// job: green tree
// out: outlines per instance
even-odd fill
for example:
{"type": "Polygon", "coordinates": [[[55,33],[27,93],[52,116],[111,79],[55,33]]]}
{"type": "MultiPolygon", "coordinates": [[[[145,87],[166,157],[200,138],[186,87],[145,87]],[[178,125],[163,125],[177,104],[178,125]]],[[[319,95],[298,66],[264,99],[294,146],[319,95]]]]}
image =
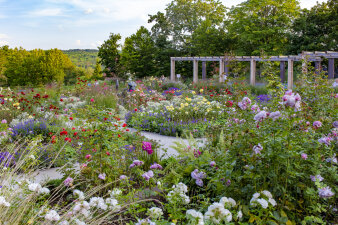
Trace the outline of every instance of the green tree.
{"type": "Polygon", "coordinates": [[[194,32],[200,25],[204,21],[209,20],[214,26],[221,25],[224,20],[225,16],[226,9],[219,0],[173,0],[166,9],[166,14],[159,12],[155,15],[150,16],[149,23],[155,22],[152,28],[152,31],[156,37],[165,36],[171,39],[174,46],[179,50],[185,51],[193,55],[192,48],[191,39],[194,32]]]}
{"type": "Polygon", "coordinates": [[[300,11],[299,2],[296,0],[248,0],[232,8],[228,14],[227,27],[230,35],[236,44],[234,49],[236,54],[243,55],[259,55],[262,50],[268,55],[276,55],[286,53],[286,49],[285,47],[288,42],[288,34],[293,22],[299,15],[300,11]]]}
{"type": "Polygon", "coordinates": [[[100,80],[103,79],[101,65],[99,59],[97,59],[95,68],[93,74],[92,79],[96,80],[100,80]]]}
{"type": "Polygon", "coordinates": [[[125,70],[135,74],[135,76],[140,78],[144,77],[148,75],[155,75],[156,69],[155,58],[156,50],[154,40],[153,42],[150,32],[146,28],[142,26],[136,33],[125,39],[125,42],[122,51],[122,56],[121,61],[125,68],[125,70]]]}
{"type": "Polygon", "coordinates": [[[119,34],[113,34],[112,32],[108,40],[104,41],[104,42],[99,48],[98,56],[100,57],[100,63],[105,66],[105,72],[110,75],[118,75],[120,71],[121,66],[120,61],[120,52],[121,44],[118,43],[121,39],[121,35],[119,34]]]}
{"type": "Polygon", "coordinates": [[[338,48],[338,2],[334,0],[329,0],[328,2],[318,3],[313,7],[310,10],[306,9],[303,10],[300,17],[296,19],[292,27],[292,31],[290,37],[289,54],[297,54],[303,51],[336,51],[338,48]]]}

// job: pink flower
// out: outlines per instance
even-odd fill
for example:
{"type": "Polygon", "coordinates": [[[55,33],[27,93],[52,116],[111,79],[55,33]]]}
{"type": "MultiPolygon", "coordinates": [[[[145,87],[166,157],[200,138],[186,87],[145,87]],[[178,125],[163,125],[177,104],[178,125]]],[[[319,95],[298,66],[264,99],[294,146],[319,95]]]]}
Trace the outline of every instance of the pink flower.
{"type": "Polygon", "coordinates": [[[99,174],[98,178],[104,180],[105,180],[106,176],[106,174],[104,172],[103,174],[99,174]]]}
{"type": "Polygon", "coordinates": [[[211,161],[209,165],[212,167],[213,167],[217,164],[216,163],[215,161],[211,161]]]}
{"type": "Polygon", "coordinates": [[[5,120],[4,118],[1,122],[2,124],[6,124],[7,122],[6,118],[5,120]]]}
{"type": "Polygon", "coordinates": [[[133,163],[128,167],[131,168],[132,168],[136,166],[140,166],[144,164],[144,162],[139,160],[134,160],[133,163]]]}
{"type": "Polygon", "coordinates": [[[265,111],[260,111],[259,113],[254,116],[254,120],[258,122],[260,122],[265,118],[267,117],[267,112],[265,111]]]}
{"type": "Polygon", "coordinates": [[[263,146],[262,148],[261,144],[257,144],[259,145],[255,145],[253,148],[254,153],[257,154],[261,154],[261,152],[259,151],[263,150],[263,146]]]}
{"type": "Polygon", "coordinates": [[[306,160],[308,158],[307,154],[303,153],[302,152],[301,157],[302,159],[306,160]]]}
{"type": "Polygon", "coordinates": [[[94,102],[94,99],[92,98],[89,100],[92,102],[94,102]]]}
{"type": "Polygon", "coordinates": [[[145,152],[146,150],[148,154],[151,155],[153,153],[152,146],[151,142],[141,142],[143,143],[142,148],[145,152]]]}
{"type": "Polygon", "coordinates": [[[91,159],[93,157],[89,154],[88,154],[84,157],[87,159],[91,159]]]}
{"type": "Polygon", "coordinates": [[[64,181],[64,185],[67,186],[72,186],[73,180],[73,178],[69,177],[67,177],[64,181]]]}

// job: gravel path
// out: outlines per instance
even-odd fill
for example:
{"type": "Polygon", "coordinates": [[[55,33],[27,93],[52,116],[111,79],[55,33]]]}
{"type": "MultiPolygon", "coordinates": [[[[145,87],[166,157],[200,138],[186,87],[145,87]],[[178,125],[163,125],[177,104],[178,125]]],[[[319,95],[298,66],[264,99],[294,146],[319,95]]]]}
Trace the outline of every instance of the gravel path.
{"type": "MultiPolygon", "coordinates": [[[[161,135],[159,134],[141,131],[140,134],[147,138],[158,142],[161,146],[159,149],[159,156],[163,158],[168,158],[171,156],[177,156],[180,154],[171,146],[175,146],[175,142],[182,140],[188,145],[188,140],[174,137],[161,135]]],[[[50,168],[52,169],[40,170],[35,172],[33,181],[36,182],[42,183],[48,180],[57,179],[59,179],[63,177],[63,173],[62,175],[59,171],[56,171],[60,168],[50,168]]],[[[201,139],[194,139],[199,142],[197,142],[198,147],[202,147],[206,144],[206,139],[199,138],[201,139]]],[[[133,132],[137,132],[137,130],[132,128],[128,128],[133,132]]],[[[79,167],[79,165],[76,166],[79,167]]]]}

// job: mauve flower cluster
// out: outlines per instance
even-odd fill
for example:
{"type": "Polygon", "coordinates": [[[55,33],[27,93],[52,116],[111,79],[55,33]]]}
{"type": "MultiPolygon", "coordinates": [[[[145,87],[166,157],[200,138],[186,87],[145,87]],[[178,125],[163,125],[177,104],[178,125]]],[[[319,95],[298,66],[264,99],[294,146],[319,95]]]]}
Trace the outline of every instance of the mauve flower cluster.
{"type": "Polygon", "coordinates": [[[242,110],[246,110],[250,105],[251,104],[251,100],[247,97],[244,97],[241,102],[238,103],[238,105],[242,110]]]}
{"type": "Polygon", "coordinates": [[[281,103],[286,106],[293,107],[294,107],[296,111],[299,111],[301,106],[301,97],[298,93],[296,94],[292,93],[292,90],[288,90],[290,91],[286,91],[285,94],[282,98],[283,102],[281,103]]]}
{"type": "Polygon", "coordinates": [[[144,162],[139,160],[134,160],[133,163],[128,167],[131,168],[132,168],[136,166],[140,166],[144,164],[144,162]]]}
{"type": "Polygon", "coordinates": [[[201,180],[206,178],[206,174],[203,172],[201,171],[200,173],[198,169],[195,169],[192,173],[191,171],[191,176],[194,180],[195,179],[196,184],[201,187],[203,186],[203,181],[204,180],[201,180]]]}
{"type": "Polygon", "coordinates": [[[144,173],[143,175],[142,173],[142,177],[146,180],[148,180],[154,176],[154,174],[152,170],[148,170],[150,171],[144,173]]]}

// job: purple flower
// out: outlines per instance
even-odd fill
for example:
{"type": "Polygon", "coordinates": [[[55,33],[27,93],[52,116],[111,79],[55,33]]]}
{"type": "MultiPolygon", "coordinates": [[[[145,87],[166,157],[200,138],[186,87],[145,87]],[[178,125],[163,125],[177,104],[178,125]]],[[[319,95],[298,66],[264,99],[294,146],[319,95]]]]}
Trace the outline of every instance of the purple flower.
{"type": "Polygon", "coordinates": [[[270,113],[270,118],[274,119],[272,120],[274,121],[280,117],[281,115],[282,114],[278,111],[270,113]]]}
{"type": "Polygon", "coordinates": [[[7,122],[6,118],[5,120],[4,118],[1,122],[2,124],[6,124],[7,122]]]}
{"type": "Polygon", "coordinates": [[[213,167],[217,164],[216,163],[215,161],[211,161],[209,165],[212,167],[213,167]]]}
{"type": "Polygon", "coordinates": [[[322,138],[321,138],[317,141],[320,143],[326,144],[328,147],[331,143],[329,142],[331,142],[331,138],[329,137],[324,137],[322,138]]]}
{"type": "Polygon", "coordinates": [[[149,171],[144,173],[142,176],[144,179],[148,181],[148,180],[154,176],[154,175],[153,171],[149,170],[149,171]]]}
{"type": "Polygon", "coordinates": [[[98,178],[104,180],[105,180],[106,176],[106,174],[104,172],[103,174],[99,174],[98,178]]]}
{"type": "Polygon", "coordinates": [[[140,166],[144,164],[144,162],[139,160],[134,160],[133,163],[128,167],[131,168],[132,168],[136,166],[140,166]]]}
{"type": "Polygon", "coordinates": [[[127,176],[126,175],[122,175],[121,174],[120,179],[123,180],[127,179],[127,176]]]}
{"type": "Polygon", "coordinates": [[[231,180],[229,178],[226,183],[226,186],[230,186],[231,182],[231,180]]]}
{"type": "Polygon", "coordinates": [[[324,198],[328,198],[333,196],[334,194],[331,189],[330,187],[323,187],[325,188],[320,188],[318,189],[319,197],[324,198]]]}
{"type": "Polygon", "coordinates": [[[202,179],[206,178],[206,174],[203,172],[201,171],[200,173],[198,169],[196,169],[192,172],[191,173],[191,177],[194,179],[202,179]]]}
{"type": "Polygon", "coordinates": [[[332,125],[334,126],[332,127],[338,128],[338,121],[334,121],[332,125]]]}
{"type": "Polygon", "coordinates": [[[71,186],[73,182],[73,178],[69,177],[67,177],[64,181],[64,185],[67,186],[71,186]]]}
{"type": "Polygon", "coordinates": [[[319,121],[316,121],[314,122],[313,123],[313,127],[317,129],[318,127],[319,129],[322,125],[323,124],[319,121]]]}
{"type": "Polygon", "coordinates": [[[315,176],[311,175],[310,177],[313,182],[319,181],[320,182],[324,180],[324,179],[321,175],[317,175],[315,176]]]}
{"type": "Polygon", "coordinates": [[[149,167],[151,168],[149,169],[157,169],[161,170],[164,168],[159,164],[155,163],[149,167]]]}
{"type": "Polygon", "coordinates": [[[263,146],[262,148],[261,144],[257,144],[259,145],[255,145],[253,148],[254,153],[257,154],[261,154],[261,152],[259,151],[263,150],[263,146]]]}
{"type": "Polygon", "coordinates": [[[146,150],[148,154],[151,155],[153,153],[152,146],[151,142],[142,142],[143,146],[142,144],[142,148],[145,152],[146,150]]]}
{"type": "Polygon", "coordinates": [[[196,179],[195,183],[197,183],[195,184],[201,187],[203,187],[203,183],[202,179],[196,179]]]}
{"type": "Polygon", "coordinates": [[[257,122],[259,122],[263,120],[263,119],[267,117],[267,112],[265,111],[260,111],[259,113],[254,116],[254,120],[257,122]]]}
{"type": "Polygon", "coordinates": [[[301,157],[302,159],[306,160],[308,158],[307,154],[303,153],[302,152],[301,157]]]}

